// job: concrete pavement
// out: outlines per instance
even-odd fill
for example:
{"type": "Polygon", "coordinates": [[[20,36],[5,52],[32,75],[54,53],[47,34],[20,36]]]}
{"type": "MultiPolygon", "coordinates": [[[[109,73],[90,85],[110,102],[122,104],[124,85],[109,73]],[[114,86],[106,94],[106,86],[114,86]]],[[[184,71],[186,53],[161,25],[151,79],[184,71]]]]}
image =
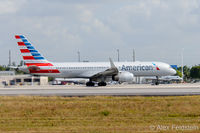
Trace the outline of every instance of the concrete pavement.
{"type": "Polygon", "coordinates": [[[58,86],[21,86],[7,87],[5,88],[1,87],[0,90],[0,95],[3,96],[17,96],[21,95],[40,96],[174,96],[179,95],[177,96],[188,95],[200,95],[200,84],[179,84],[161,85],[157,86],[149,85],[141,85],[135,84],[137,85],[132,84],[134,85],[111,85],[104,87],[89,87],[78,85],[58,86]]]}

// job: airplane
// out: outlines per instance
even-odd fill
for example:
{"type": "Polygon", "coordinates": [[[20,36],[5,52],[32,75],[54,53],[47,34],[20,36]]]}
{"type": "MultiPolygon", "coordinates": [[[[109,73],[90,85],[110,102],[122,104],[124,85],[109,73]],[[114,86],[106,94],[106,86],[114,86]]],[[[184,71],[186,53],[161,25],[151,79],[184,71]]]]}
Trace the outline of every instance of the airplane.
{"type": "Polygon", "coordinates": [[[159,77],[163,76],[167,76],[176,74],[176,71],[168,64],[160,62],[138,62],[140,61],[132,62],[116,62],[114,63],[111,58],[109,58],[109,62],[69,62],[61,63],[51,62],[49,61],[37,50],[35,48],[23,35],[15,35],[15,38],[20,41],[17,42],[21,52],[23,60],[25,64],[24,66],[19,67],[19,70],[21,70],[32,75],[43,76],[45,76],[57,78],[86,78],[90,80],[86,83],[86,86],[95,86],[95,82],[99,86],[105,86],[107,85],[106,81],[109,79],[120,82],[128,82],[133,81],[135,75],[136,76],[155,76],[157,80],[156,84],[158,85],[159,83],[158,81],[159,77]]]}
{"type": "MultiPolygon", "coordinates": [[[[182,81],[182,78],[179,76],[161,76],[160,78],[159,76],[159,81],[165,82],[169,82],[168,83],[172,81],[174,81],[178,82],[182,81]]],[[[154,82],[152,83],[156,83],[154,81],[158,80],[154,77],[146,77],[143,79],[147,80],[151,80],[154,82]]]]}
{"type": "Polygon", "coordinates": [[[179,76],[163,76],[163,78],[162,76],[160,80],[169,81],[182,81],[183,79],[179,76]]]}

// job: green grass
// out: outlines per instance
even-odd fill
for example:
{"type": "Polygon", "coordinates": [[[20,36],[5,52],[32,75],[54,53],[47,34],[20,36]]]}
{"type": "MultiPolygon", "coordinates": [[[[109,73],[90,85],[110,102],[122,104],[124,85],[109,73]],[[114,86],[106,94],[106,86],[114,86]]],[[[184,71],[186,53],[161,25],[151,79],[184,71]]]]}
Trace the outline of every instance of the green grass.
{"type": "MultiPolygon", "coordinates": [[[[36,133],[40,132],[63,133],[71,132],[74,133],[78,132],[87,133],[105,133],[109,132],[113,133],[117,132],[121,133],[130,132],[151,132],[155,131],[162,132],[177,132],[177,130],[167,129],[169,130],[159,129],[155,130],[155,127],[160,126],[167,126],[171,127],[172,125],[183,126],[196,126],[200,128],[200,96],[191,96],[169,97],[95,97],[41,97],[21,96],[19,97],[0,97],[0,132],[18,132],[23,133],[32,132],[36,133]],[[154,130],[150,129],[153,125],[154,130]]],[[[200,130],[189,130],[189,132],[199,132],[200,130]]],[[[182,130],[178,130],[178,132],[182,132],[182,130]]]]}

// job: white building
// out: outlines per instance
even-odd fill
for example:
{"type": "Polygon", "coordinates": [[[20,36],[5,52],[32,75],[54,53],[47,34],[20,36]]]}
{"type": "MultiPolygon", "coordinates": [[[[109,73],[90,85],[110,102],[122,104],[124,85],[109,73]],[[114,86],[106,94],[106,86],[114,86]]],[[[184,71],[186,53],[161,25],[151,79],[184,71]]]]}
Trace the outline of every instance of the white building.
{"type": "Polygon", "coordinates": [[[9,71],[1,71],[0,74],[0,86],[9,85],[48,85],[48,77],[37,77],[29,75],[15,75],[15,72],[9,71]]]}

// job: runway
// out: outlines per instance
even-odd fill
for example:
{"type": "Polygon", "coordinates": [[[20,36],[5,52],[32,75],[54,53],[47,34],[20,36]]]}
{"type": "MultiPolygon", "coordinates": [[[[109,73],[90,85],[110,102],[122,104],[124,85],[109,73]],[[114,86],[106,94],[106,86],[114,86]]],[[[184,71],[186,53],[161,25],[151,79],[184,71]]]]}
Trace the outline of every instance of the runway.
{"type": "Polygon", "coordinates": [[[67,97],[76,96],[174,96],[195,95],[200,95],[200,84],[183,84],[179,85],[162,85],[158,86],[146,85],[115,85],[103,87],[95,87],[75,86],[76,85],[68,86],[32,86],[14,87],[0,88],[0,96],[19,96],[23,95],[34,96],[63,96],[67,97]]]}

